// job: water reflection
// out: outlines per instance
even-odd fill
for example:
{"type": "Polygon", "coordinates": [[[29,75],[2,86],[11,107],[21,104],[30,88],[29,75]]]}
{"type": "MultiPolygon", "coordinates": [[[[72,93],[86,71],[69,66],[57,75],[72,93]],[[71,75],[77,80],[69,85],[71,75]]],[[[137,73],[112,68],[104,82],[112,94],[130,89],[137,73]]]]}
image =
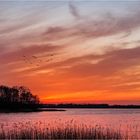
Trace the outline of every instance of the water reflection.
{"type": "Polygon", "coordinates": [[[12,128],[13,126],[14,125],[18,127],[19,123],[22,127],[23,124],[32,124],[32,126],[36,126],[42,127],[47,124],[49,127],[49,125],[52,127],[60,126],[64,126],[64,124],[72,123],[79,124],[79,125],[84,124],[88,126],[92,125],[97,126],[95,125],[100,125],[103,127],[114,129],[119,129],[117,130],[125,131],[129,132],[129,134],[139,133],[140,131],[140,109],[65,109],[68,111],[62,112],[42,112],[22,113],[0,113],[0,123],[3,124],[4,124],[5,128],[8,129],[12,128]]]}

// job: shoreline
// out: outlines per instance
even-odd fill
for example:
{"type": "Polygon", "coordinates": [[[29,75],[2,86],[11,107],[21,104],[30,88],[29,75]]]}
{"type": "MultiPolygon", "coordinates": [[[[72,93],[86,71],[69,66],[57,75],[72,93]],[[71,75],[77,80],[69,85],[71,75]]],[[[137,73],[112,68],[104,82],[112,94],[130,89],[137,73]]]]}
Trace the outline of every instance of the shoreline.
{"type": "Polygon", "coordinates": [[[45,112],[58,111],[67,111],[64,109],[53,109],[55,108],[46,109],[40,108],[42,109],[17,109],[19,110],[13,109],[14,110],[10,109],[4,109],[0,110],[0,113],[21,113],[24,112],[22,113],[26,112],[24,113],[28,112],[26,113],[35,112],[45,112]]]}

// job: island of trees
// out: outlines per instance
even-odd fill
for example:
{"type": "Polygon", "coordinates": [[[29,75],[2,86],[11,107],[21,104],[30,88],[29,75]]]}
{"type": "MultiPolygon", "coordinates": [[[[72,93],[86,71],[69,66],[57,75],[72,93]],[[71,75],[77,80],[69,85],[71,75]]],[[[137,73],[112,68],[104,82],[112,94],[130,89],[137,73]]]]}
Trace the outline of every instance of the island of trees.
{"type": "Polygon", "coordinates": [[[34,110],[32,109],[37,109],[39,106],[40,101],[39,100],[38,96],[32,94],[30,90],[28,88],[21,86],[8,87],[8,86],[1,85],[0,88],[0,111],[3,110],[18,110],[29,109],[27,110],[31,109],[34,110]]]}
{"type": "Polygon", "coordinates": [[[140,108],[140,105],[117,105],[99,104],[44,104],[40,103],[38,96],[32,94],[30,90],[28,88],[21,86],[8,87],[8,86],[1,85],[0,88],[0,112],[6,111],[11,112],[15,111],[16,112],[22,112],[39,111],[65,111],[62,109],[54,109],[57,108],[134,108],[140,108]]]}

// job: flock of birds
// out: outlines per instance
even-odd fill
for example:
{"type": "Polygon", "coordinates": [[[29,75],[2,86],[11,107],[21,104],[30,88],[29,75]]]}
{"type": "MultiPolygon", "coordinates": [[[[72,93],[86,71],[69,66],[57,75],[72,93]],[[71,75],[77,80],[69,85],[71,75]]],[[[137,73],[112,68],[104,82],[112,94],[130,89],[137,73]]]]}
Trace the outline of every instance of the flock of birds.
{"type": "Polygon", "coordinates": [[[39,57],[34,55],[30,56],[23,55],[22,58],[25,63],[25,64],[30,65],[36,65],[37,67],[41,65],[42,62],[49,62],[53,60],[53,58],[51,58],[55,55],[54,54],[50,54],[49,56],[50,58],[46,60],[39,59],[41,58],[39,57]]]}

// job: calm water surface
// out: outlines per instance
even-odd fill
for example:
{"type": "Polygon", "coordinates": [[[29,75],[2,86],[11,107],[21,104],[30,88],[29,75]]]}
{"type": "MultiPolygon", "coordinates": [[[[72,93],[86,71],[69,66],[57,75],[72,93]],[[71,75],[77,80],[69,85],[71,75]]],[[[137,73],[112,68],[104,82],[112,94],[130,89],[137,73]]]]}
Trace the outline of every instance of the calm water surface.
{"type": "Polygon", "coordinates": [[[140,131],[140,109],[66,109],[66,111],[62,112],[57,111],[51,112],[42,112],[22,113],[0,113],[0,123],[4,123],[7,125],[8,125],[21,122],[24,123],[29,122],[33,123],[40,122],[43,124],[45,123],[49,123],[50,125],[54,125],[68,122],[73,121],[80,124],[83,123],[89,125],[101,125],[106,127],[110,127],[118,129],[118,128],[121,129],[125,130],[129,128],[131,130],[140,131]]]}

